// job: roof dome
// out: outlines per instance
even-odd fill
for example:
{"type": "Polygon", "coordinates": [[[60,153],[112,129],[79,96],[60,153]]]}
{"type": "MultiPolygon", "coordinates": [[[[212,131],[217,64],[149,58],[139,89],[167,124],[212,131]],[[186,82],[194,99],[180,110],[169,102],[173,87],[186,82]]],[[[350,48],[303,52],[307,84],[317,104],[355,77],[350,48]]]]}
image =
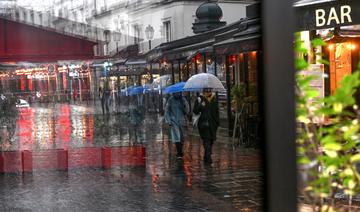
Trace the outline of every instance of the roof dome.
{"type": "Polygon", "coordinates": [[[196,18],[192,28],[195,34],[202,33],[207,31],[212,30],[225,25],[226,23],[227,22],[220,21],[223,15],[222,10],[219,5],[215,2],[208,1],[200,5],[196,11],[196,18]]]}
{"type": "Polygon", "coordinates": [[[222,18],[223,12],[222,14],[222,10],[220,7],[217,3],[208,1],[200,5],[196,11],[196,17],[200,20],[219,20],[222,18]]]}

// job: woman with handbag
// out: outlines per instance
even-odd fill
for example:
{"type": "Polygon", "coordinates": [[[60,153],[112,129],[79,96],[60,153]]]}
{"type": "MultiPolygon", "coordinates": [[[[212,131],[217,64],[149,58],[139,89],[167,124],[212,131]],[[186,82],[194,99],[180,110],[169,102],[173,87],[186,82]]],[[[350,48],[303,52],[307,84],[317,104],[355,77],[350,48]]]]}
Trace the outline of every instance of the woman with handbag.
{"type": "Polygon", "coordinates": [[[194,104],[193,112],[196,116],[200,114],[197,124],[200,136],[203,142],[204,152],[204,163],[212,163],[211,155],[212,153],[212,145],[216,139],[216,135],[217,129],[219,125],[219,111],[218,104],[215,93],[214,94],[210,88],[204,88],[202,95],[198,97],[194,104]]]}

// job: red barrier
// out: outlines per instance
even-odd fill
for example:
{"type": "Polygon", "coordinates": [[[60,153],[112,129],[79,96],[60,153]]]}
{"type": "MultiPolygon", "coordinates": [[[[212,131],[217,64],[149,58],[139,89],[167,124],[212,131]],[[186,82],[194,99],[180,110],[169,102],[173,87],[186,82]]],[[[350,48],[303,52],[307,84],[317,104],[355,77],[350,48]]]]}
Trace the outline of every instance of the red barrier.
{"type": "Polygon", "coordinates": [[[131,147],[117,147],[111,148],[111,165],[114,166],[144,166],[145,164],[145,147],[141,146],[133,146],[131,147]]]}
{"type": "MultiPolygon", "coordinates": [[[[66,170],[67,168],[67,155],[66,151],[61,149],[61,150],[57,149],[53,150],[32,151],[32,166],[33,170],[66,170]]],[[[24,162],[26,162],[26,159],[24,159],[24,162]]]]}
{"type": "Polygon", "coordinates": [[[22,171],[25,172],[32,172],[33,170],[33,161],[32,152],[31,152],[27,150],[23,150],[21,156],[22,154],[22,171]]]}
{"type": "Polygon", "coordinates": [[[57,159],[58,161],[58,165],[57,169],[60,170],[68,170],[69,166],[69,157],[68,150],[64,150],[62,149],[58,151],[57,159]]]}
{"type": "Polygon", "coordinates": [[[106,169],[111,168],[112,164],[112,153],[111,148],[105,147],[103,148],[102,149],[102,167],[106,169]]]}
{"type": "Polygon", "coordinates": [[[6,152],[1,152],[0,163],[0,173],[18,172],[22,172],[23,169],[22,164],[22,157],[21,152],[17,151],[8,151],[6,152]]]}
{"type": "Polygon", "coordinates": [[[68,164],[69,168],[92,167],[101,167],[102,165],[102,152],[100,148],[92,147],[94,148],[88,148],[68,149],[68,164]]]}
{"type": "Polygon", "coordinates": [[[5,152],[1,152],[0,163],[0,173],[6,173],[13,172],[17,173],[22,172],[30,172],[38,170],[67,170],[70,168],[81,168],[86,167],[103,168],[108,169],[112,167],[125,166],[145,166],[145,156],[146,152],[144,146],[132,146],[130,147],[106,147],[100,148],[96,147],[72,149],[67,150],[59,149],[35,151],[30,151],[26,150],[22,151],[5,152]]]}

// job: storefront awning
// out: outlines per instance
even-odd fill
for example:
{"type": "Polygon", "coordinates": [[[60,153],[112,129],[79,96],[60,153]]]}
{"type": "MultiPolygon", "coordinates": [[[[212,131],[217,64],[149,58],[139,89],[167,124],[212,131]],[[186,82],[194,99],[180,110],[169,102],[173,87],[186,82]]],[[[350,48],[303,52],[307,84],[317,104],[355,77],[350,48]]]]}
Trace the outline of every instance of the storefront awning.
{"type": "Polygon", "coordinates": [[[187,59],[198,52],[199,51],[201,51],[201,49],[206,49],[204,48],[210,47],[214,44],[215,40],[216,39],[211,39],[203,42],[190,45],[179,48],[174,49],[164,52],[164,56],[166,56],[166,59],[169,60],[187,59]]]}
{"type": "Polygon", "coordinates": [[[217,55],[218,54],[231,54],[248,52],[252,51],[256,51],[260,49],[261,49],[260,43],[261,41],[261,36],[260,34],[256,34],[254,35],[250,35],[242,37],[234,38],[229,39],[218,43],[214,45],[215,50],[217,55]]]}
{"type": "Polygon", "coordinates": [[[213,52],[213,47],[211,46],[207,46],[209,47],[202,48],[196,51],[190,55],[185,59],[190,60],[198,54],[202,54],[211,53],[213,52]]]}
{"type": "Polygon", "coordinates": [[[87,60],[94,59],[94,52],[93,47],[96,43],[83,37],[73,36],[63,34],[43,28],[39,28],[34,26],[5,19],[0,17],[0,62],[18,62],[22,61],[33,62],[54,62],[60,60],[87,60]]]}
{"type": "Polygon", "coordinates": [[[127,60],[128,59],[116,59],[118,60],[114,60],[112,63],[115,65],[125,65],[125,64],[127,60]]]}
{"type": "Polygon", "coordinates": [[[298,1],[294,4],[296,19],[296,31],[300,31],[313,30],[353,25],[360,24],[360,0],[342,0],[340,1],[336,0],[302,0],[298,1]]]}
{"type": "Polygon", "coordinates": [[[144,59],[140,59],[138,60],[129,60],[125,62],[125,65],[128,66],[132,66],[137,65],[135,66],[144,65],[144,67],[147,63],[148,62],[144,59]]]}

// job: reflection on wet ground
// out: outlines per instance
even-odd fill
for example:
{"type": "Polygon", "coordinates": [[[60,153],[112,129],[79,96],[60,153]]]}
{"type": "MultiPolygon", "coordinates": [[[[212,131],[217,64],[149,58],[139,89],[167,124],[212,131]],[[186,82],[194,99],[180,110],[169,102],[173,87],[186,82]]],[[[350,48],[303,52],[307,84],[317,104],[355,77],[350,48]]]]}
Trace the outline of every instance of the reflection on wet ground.
{"type": "MultiPolygon", "coordinates": [[[[199,138],[193,135],[190,127],[184,147],[184,157],[180,160],[176,158],[175,148],[169,140],[167,130],[162,128],[160,115],[147,115],[138,131],[136,140],[127,116],[118,114],[105,117],[91,105],[75,105],[59,104],[48,107],[36,107],[28,109],[22,111],[17,120],[17,129],[8,149],[15,150],[21,150],[27,154],[31,153],[33,173],[0,174],[0,182],[2,186],[0,193],[0,211],[261,211],[262,199],[262,178],[260,157],[258,151],[249,149],[234,149],[227,141],[218,141],[214,144],[213,165],[205,165],[202,160],[203,150],[199,138]],[[61,149],[65,152],[69,169],[65,170],[52,171],[35,169],[39,152],[49,151],[53,149],[61,149]],[[93,165],[86,168],[82,166],[74,167],[77,163],[73,156],[75,151],[83,151],[85,160],[93,165]],[[110,160],[117,165],[105,166],[110,150],[110,160]],[[134,147],[144,148],[144,154],[139,150],[134,151],[134,147]],[[100,166],[95,166],[98,161],[100,166]],[[71,164],[75,164],[71,169],[71,164]]],[[[0,168],[5,165],[0,163],[0,168]]],[[[46,159],[51,160],[51,156],[46,159]]]]}
{"type": "Polygon", "coordinates": [[[108,116],[103,116],[99,111],[95,110],[93,105],[48,104],[27,108],[21,108],[18,116],[16,120],[16,127],[15,134],[11,140],[9,145],[3,146],[3,150],[29,150],[52,149],[63,149],[83,147],[104,146],[117,146],[128,145],[135,142],[142,143],[148,140],[162,137],[162,129],[156,126],[161,126],[159,116],[156,114],[146,116],[141,126],[136,128],[130,124],[129,117],[126,113],[122,114],[112,114],[108,116]]]}

